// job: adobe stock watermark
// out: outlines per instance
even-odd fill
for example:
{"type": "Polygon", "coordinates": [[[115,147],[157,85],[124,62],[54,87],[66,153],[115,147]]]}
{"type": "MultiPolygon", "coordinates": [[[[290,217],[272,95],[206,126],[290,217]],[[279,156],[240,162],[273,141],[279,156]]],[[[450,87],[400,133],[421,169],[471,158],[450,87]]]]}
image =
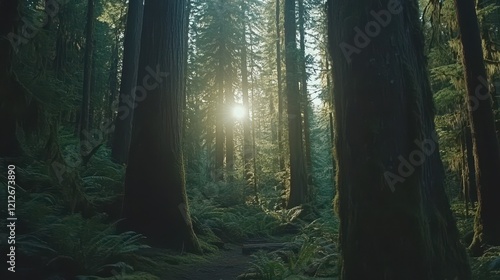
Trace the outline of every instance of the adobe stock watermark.
{"type": "Polygon", "coordinates": [[[389,0],[387,6],[387,10],[380,10],[379,12],[371,11],[370,10],[370,14],[375,20],[367,22],[364,28],[364,33],[357,25],[354,29],[355,33],[353,45],[346,42],[341,42],[339,46],[346,59],[350,64],[352,60],[351,57],[354,54],[358,54],[371,43],[371,38],[377,37],[380,33],[383,27],[387,27],[390,23],[392,19],[393,15],[397,15],[403,11],[403,8],[399,0],[389,0]]]}
{"type": "Polygon", "coordinates": [[[45,3],[45,10],[38,12],[33,21],[29,20],[26,16],[21,17],[22,24],[20,27],[20,34],[18,34],[11,32],[7,34],[7,40],[11,43],[13,50],[17,53],[21,44],[25,44],[29,42],[29,40],[34,38],[43,27],[49,22],[49,18],[54,18],[59,11],[61,5],[68,3],[68,0],[46,0],[45,3]]]}
{"type": "Polygon", "coordinates": [[[137,86],[131,91],[131,95],[121,96],[120,95],[121,101],[126,104],[121,106],[118,109],[118,117],[122,120],[126,119],[129,115],[131,113],[131,109],[138,107],[138,102],[145,100],[148,91],[155,89],[163,82],[163,78],[166,78],[171,74],[167,72],[162,72],[161,73],[159,63],[154,71],[149,65],[145,69],[148,74],[142,78],[142,85],[137,86]]]}
{"type": "MultiPolygon", "coordinates": [[[[52,163],[52,167],[60,183],[64,180],[63,175],[70,169],[75,168],[82,163],[82,159],[81,155],[87,156],[97,147],[105,142],[105,136],[111,134],[114,130],[114,120],[107,120],[98,129],[94,129],[82,131],[85,139],[80,141],[79,145],[69,145],[63,152],[63,157],[64,163],[55,161],[52,163]]],[[[149,91],[156,89],[171,73],[160,71],[160,67],[158,63],[155,70],[148,66],[145,69],[148,74],[143,77],[142,84],[137,86],[132,89],[131,94],[124,97],[121,96],[123,104],[118,109],[118,118],[122,120],[126,119],[130,114],[132,109],[137,108],[140,102],[145,100],[149,91]]]]}
{"type": "Polygon", "coordinates": [[[397,174],[390,171],[384,172],[384,177],[388,185],[392,192],[396,191],[395,190],[395,184],[403,182],[410,176],[415,172],[415,168],[421,166],[425,162],[426,158],[435,152],[438,141],[437,133],[433,132],[430,139],[425,139],[422,141],[418,140],[414,140],[415,145],[419,148],[410,152],[407,160],[401,155],[398,156],[399,163],[397,171],[397,174]]]}

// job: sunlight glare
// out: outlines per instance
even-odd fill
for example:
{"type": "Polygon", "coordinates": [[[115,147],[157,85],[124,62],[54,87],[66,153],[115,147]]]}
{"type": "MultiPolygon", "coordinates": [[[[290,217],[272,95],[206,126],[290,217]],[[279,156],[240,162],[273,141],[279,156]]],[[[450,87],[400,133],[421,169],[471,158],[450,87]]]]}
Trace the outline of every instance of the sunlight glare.
{"type": "Polygon", "coordinates": [[[235,105],[232,109],[233,117],[239,120],[243,119],[246,115],[246,112],[245,107],[244,107],[241,105],[235,105]]]}

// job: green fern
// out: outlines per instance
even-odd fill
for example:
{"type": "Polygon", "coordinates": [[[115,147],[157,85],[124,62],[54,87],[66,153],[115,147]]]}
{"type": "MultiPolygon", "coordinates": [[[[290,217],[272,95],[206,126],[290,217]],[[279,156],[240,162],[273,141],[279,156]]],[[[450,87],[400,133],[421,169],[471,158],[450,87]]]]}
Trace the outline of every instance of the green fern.
{"type": "Polygon", "coordinates": [[[279,280],[284,279],[292,273],[288,269],[282,259],[275,255],[270,255],[260,251],[253,255],[254,261],[251,262],[253,270],[259,275],[260,279],[265,280],[279,280]]]}

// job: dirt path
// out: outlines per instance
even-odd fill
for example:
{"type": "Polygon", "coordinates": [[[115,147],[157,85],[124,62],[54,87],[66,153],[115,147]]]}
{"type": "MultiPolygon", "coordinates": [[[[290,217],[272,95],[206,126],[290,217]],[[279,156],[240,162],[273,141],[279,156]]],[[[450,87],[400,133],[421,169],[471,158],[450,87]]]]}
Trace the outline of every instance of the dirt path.
{"type": "Polygon", "coordinates": [[[172,278],[164,278],[167,280],[235,280],[238,276],[246,271],[251,265],[252,257],[248,256],[242,255],[240,246],[231,244],[226,244],[226,250],[222,251],[219,255],[207,262],[197,264],[188,266],[172,278]]]}

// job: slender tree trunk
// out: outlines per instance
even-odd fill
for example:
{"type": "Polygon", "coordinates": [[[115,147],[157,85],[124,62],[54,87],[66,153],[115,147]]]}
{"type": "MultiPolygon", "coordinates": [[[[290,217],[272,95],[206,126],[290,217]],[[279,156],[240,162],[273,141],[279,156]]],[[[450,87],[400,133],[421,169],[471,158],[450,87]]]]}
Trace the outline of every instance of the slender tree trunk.
{"type": "Polygon", "coordinates": [[[58,14],[58,23],[56,39],[56,44],[54,62],[54,68],[57,76],[60,78],[62,73],[65,69],[66,59],[67,41],[66,22],[66,17],[64,7],[60,7],[58,14]]]}
{"type": "MultiPolygon", "coordinates": [[[[66,59],[66,47],[67,42],[65,28],[65,18],[64,14],[65,12],[63,6],[59,6],[59,10],[57,14],[58,20],[56,35],[55,49],[55,53],[54,58],[52,62],[52,67],[54,71],[57,78],[62,79],[62,76],[65,65],[66,59]]],[[[60,114],[61,118],[60,121],[64,124],[73,124],[71,118],[71,110],[63,110],[60,114]]],[[[45,8],[46,10],[51,8],[51,1],[47,0],[45,8]]],[[[53,25],[54,21],[50,20],[50,24],[53,25]]],[[[49,27],[49,25],[46,26],[49,27]]]]}
{"type": "Polygon", "coordinates": [[[255,89],[254,73],[253,69],[254,65],[253,48],[253,43],[252,34],[250,32],[250,70],[251,92],[251,99],[252,101],[251,106],[252,118],[251,122],[252,134],[252,148],[253,178],[253,184],[255,199],[257,201],[259,200],[258,191],[258,180],[257,157],[256,133],[256,128],[255,119],[256,114],[255,107],[255,89]]]}
{"type": "Polygon", "coordinates": [[[110,67],[108,80],[109,84],[109,89],[108,102],[107,107],[105,113],[106,120],[112,120],[114,116],[114,109],[113,105],[114,101],[119,93],[118,84],[118,68],[119,58],[118,54],[119,42],[118,34],[116,34],[115,39],[115,44],[112,51],[111,65],[110,67]]]}
{"type": "MultiPolygon", "coordinates": [[[[211,122],[211,126],[207,128],[206,137],[206,149],[207,159],[205,167],[206,172],[207,176],[206,179],[209,181],[216,181],[217,177],[217,171],[215,167],[215,154],[214,156],[215,148],[215,144],[214,146],[215,139],[214,122],[211,122]]],[[[216,115],[210,107],[209,107],[207,111],[208,111],[207,115],[210,116],[216,115]]]]}
{"type": "MultiPolygon", "coordinates": [[[[234,119],[232,115],[230,115],[225,119],[226,145],[226,167],[227,177],[228,181],[233,181],[234,177],[234,119]]],[[[231,111],[234,106],[234,98],[232,81],[226,79],[226,88],[225,92],[226,110],[231,111]]]]}
{"type": "Polygon", "coordinates": [[[218,90],[217,97],[216,120],[216,131],[215,136],[216,140],[215,149],[215,164],[216,180],[220,181],[224,180],[224,174],[223,170],[224,164],[224,127],[224,66],[221,60],[217,63],[219,63],[216,77],[216,83],[218,90]]]}
{"type": "MultiPolygon", "coordinates": [[[[217,58],[218,64],[216,73],[215,82],[218,92],[217,91],[216,112],[216,132],[215,139],[216,137],[215,152],[215,164],[216,180],[220,181],[224,180],[224,157],[225,153],[224,148],[225,144],[224,123],[225,119],[224,96],[224,87],[227,82],[226,74],[227,66],[225,63],[226,59],[225,55],[227,55],[225,51],[226,50],[225,39],[224,24],[219,26],[218,42],[219,46],[218,51],[215,55],[217,58]]],[[[218,8],[222,8],[223,2],[220,0],[218,2],[218,8]]]]}
{"type": "Polygon", "coordinates": [[[440,279],[471,279],[471,274],[465,250],[461,244],[457,228],[444,189],[444,171],[435,134],[432,95],[424,56],[423,35],[420,29],[418,4],[416,0],[403,2],[360,0],[328,0],[328,25],[329,49],[333,63],[336,135],[337,177],[337,207],[340,220],[341,280],[374,279],[440,279]],[[383,27],[374,19],[375,12],[384,23],[383,27]],[[375,39],[373,30],[379,30],[375,39]]]}
{"type": "Polygon", "coordinates": [[[460,142],[460,151],[461,159],[460,166],[461,182],[462,190],[459,194],[459,199],[465,201],[466,215],[468,215],[469,201],[468,195],[469,191],[468,179],[467,177],[469,173],[468,172],[467,158],[466,145],[465,133],[466,127],[466,122],[462,121],[461,125],[460,142]]]}
{"type": "MultiPolygon", "coordinates": [[[[90,100],[89,105],[89,109],[90,107],[88,119],[89,125],[89,129],[95,125],[95,124],[99,124],[102,114],[102,110],[98,109],[97,106],[92,106],[92,102],[90,100]]],[[[96,63],[95,59],[96,55],[96,50],[94,47],[93,50],[91,64],[91,72],[90,91],[89,89],[90,94],[95,93],[96,89],[96,75],[93,73],[96,73],[96,63]]]]}
{"type": "MultiPolygon", "coordinates": [[[[85,138],[88,134],[83,132],[88,132],[90,129],[90,103],[92,83],[92,67],[94,47],[93,43],[94,31],[94,0],[87,0],[87,17],[85,49],[84,59],[83,80],[83,91],[81,108],[80,117],[79,128],[80,140],[85,142],[85,138]]],[[[81,154],[84,155],[89,152],[82,149],[81,154]]],[[[85,147],[85,145],[81,145],[81,147],[85,147]]]]}
{"type": "Polygon", "coordinates": [[[284,172],[285,168],[285,159],[283,144],[283,107],[283,93],[282,86],[281,63],[281,39],[280,14],[281,16],[280,7],[280,0],[276,0],[276,23],[275,21],[276,28],[276,56],[277,78],[277,83],[278,93],[277,91],[278,99],[278,129],[277,133],[279,165],[279,170],[284,172]]]}
{"type": "Polygon", "coordinates": [[[334,117],[334,101],[333,90],[331,86],[331,79],[330,74],[331,72],[329,58],[327,53],[325,62],[326,70],[326,78],[327,90],[329,98],[329,103],[328,101],[330,111],[329,114],[330,133],[331,149],[332,170],[331,175],[333,185],[335,190],[335,177],[336,169],[335,150],[334,117]]]}
{"type": "Polygon", "coordinates": [[[144,19],[142,33],[138,77],[148,77],[150,83],[156,80],[156,86],[148,89],[145,98],[135,110],[133,133],[125,183],[124,214],[128,228],[143,234],[155,245],[173,249],[200,252],[201,250],[193,230],[187,204],[183,157],[182,152],[182,136],[183,118],[182,107],[185,97],[185,70],[187,60],[184,49],[187,33],[185,22],[186,0],[146,0],[144,8],[144,19]],[[156,69],[154,76],[148,69],[156,69]]]}
{"type": "MultiPolygon", "coordinates": [[[[126,163],[128,160],[128,156],[131,138],[133,113],[136,106],[135,97],[138,78],[138,66],[139,58],[144,6],[142,0],[129,0],[127,19],[124,42],[123,64],[119,97],[118,112],[115,121],[115,126],[113,138],[112,151],[111,157],[118,163],[126,163]]],[[[152,69],[156,68],[153,64],[152,69]]]]}
{"type": "Polygon", "coordinates": [[[287,207],[290,208],[301,205],[306,202],[307,194],[307,181],[306,168],[303,150],[302,123],[300,103],[301,97],[298,85],[298,63],[296,37],[295,4],[295,0],[285,0],[285,17],[286,71],[287,114],[288,114],[289,145],[290,159],[290,193],[287,207]]]}
{"type": "Polygon", "coordinates": [[[468,180],[469,192],[468,194],[470,202],[474,203],[477,202],[477,192],[476,173],[474,155],[473,150],[473,146],[471,132],[469,121],[467,121],[466,134],[465,133],[466,143],[467,161],[468,169],[467,167],[468,173],[468,177],[467,175],[468,180]]]}
{"type": "Polygon", "coordinates": [[[330,137],[330,144],[331,144],[330,148],[331,152],[332,170],[331,173],[332,185],[335,189],[335,170],[336,165],[334,149],[335,142],[334,133],[334,127],[333,112],[329,112],[329,117],[330,137]]]}
{"type": "Polygon", "coordinates": [[[305,13],[304,0],[298,0],[299,15],[300,53],[300,82],[301,86],[300,90],[301,94],[301,100],[303,120],[304,147],[306,164],[308,188],[308,195],[313,195],[311,194],[312,180],[312,160],[311,151],[310,128],[310,124],[309,113],[310,108],[308,92],[307,87],[307,70],[306,66],[305,43],[305,13]]]}
{"type": "Polygon", "coordinates": [[[470,248],[475,256],[482,254],[485,245],[500,245],[500,220],[497,216],[500,211],[500,149],[496,133],[492,105],[492,100],[487,81],[487,76],[484,64],[480,34],[475,7],[473,0],[465,0],[459,1],[455,0],[455,4],[463,52],[463,59],[469,104],[468,108],[471,126],[472,138],[478,188],[478,205],[475,222],[475,235],[470,248]]]}
{"type": "MultiPolygon", "coordinates": [[[[269,115],[271,116],[270,123],[271,138],[271,142],[273,145],[277,145],[277,126],[275,118],[277,115],[275,104],[275,97],[273,93],[270,93],[268,99],[269,97],[269,115]]],[[[276,156],[276,163],[279,164],[279,154],[277,158],[276,156]]]]}
{"type": "Polygon", "coordinates": [[[243,105],[245,112],[243,123],[243,153],[244,175],[245,180],[248,185],[252,184],[251,183],[251,179],[252,175],[251,168],[252,148],[252,144],[250,122],[249,110],[250,104],[249,105],[248,80],[247,50],[246,33],[246,8],[245,1],[243,0],[241,6],[244,20],[243,27],[243,32],[241,54],[241,64],[242,86],[242,99],[243,105]]]}

